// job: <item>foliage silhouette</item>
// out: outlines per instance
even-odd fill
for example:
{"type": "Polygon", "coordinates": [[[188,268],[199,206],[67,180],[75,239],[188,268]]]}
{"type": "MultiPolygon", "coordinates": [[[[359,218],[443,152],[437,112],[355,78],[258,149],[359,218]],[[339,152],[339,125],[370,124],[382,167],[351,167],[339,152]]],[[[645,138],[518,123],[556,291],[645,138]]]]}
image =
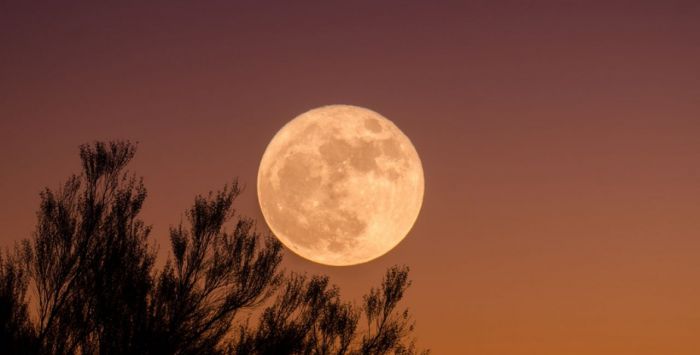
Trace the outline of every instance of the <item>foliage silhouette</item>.
{"type": "Polygon", "coordinates": [[[0,254],[0,343],[6,352],[11,353],[19,353],[23,351],[31,352],[35,351],[35,335],[31,326],[25,296],[27,291],[28,277],[15,255],[9,255],[5,261],[0,254]]]}
{"type": "Polygon", "coordinates": [[[80,146],[82,173],[70,177],[59,190],[43,190],[34,235],[0,258],[0,352],[15,354],[395,354],[413,354],[417,352],[412,336],[413,323],[407,310],[398,310],[397,306],[409,284],[407,267],[390,267],[379,289],[371,289],[360,305],[341,301],[339,287],[330,284],[328,277],[287,274],[280,270],[281,245],[276,239],[256,233],[254,221],[234,214],[232,204],[241,191],[236,181],[219,192],[196,197],[193,206],[186,213],[186,222],[170,229],[171,255],[162,270],[155,269],[156,250],[150,239],[151,228],[138,217],[147,195],[142,180],[127,172],[126,167],[136,153],[136,146],[128,141],[107,142],[80,146]],[[254,322],[237,320],[246,309],[256,311],[260,318],[254,322]],[[233,230],[227,233],[225,225],[233,220],[233,230]]]}

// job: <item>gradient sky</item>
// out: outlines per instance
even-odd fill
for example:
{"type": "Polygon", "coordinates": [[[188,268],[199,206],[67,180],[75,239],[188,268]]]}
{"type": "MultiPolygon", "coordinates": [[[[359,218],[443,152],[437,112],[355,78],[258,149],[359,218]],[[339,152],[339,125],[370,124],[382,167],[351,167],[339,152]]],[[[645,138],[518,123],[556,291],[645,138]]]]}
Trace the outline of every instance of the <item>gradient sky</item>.
{"type": "Polygon", "coordinates": [[[355,299],[378,283],[388,265],[408,264],[414,283],[404,302],[414,311],[420,345],[431,347],[435,354],[521,355],[628,354],[699,355],[700,349],[700,3],[696,1],[514,1],[451,2],[425,1],[204,1],[119,2],[110,7],[100,2],[4,1],[0,3],[0,245],[6,248],[32,233],[41,187],[55,187],[79,168],[77,145],[97,139],[129,139],[141,142],[131,170],[143,176],[150,193],[142,218],[153,225],[162,258],[168,254],[167,229],[181,220],[194,195],[217,189],[237,176],[248,187],[237,203],[239,212],[258,219],[260,230],[265,228],[256,200],[255,185],[258,163],[269,140],[286,121],[311,108],[334,103],[366,106],[390,118],[411,138],[421,156],[427,178],[424,205],[413,231],[397,248],[378,260],[351,268],[315,265],[288,252],[283,265],[289,270],[329,274],[346,298],[355,299]]]}

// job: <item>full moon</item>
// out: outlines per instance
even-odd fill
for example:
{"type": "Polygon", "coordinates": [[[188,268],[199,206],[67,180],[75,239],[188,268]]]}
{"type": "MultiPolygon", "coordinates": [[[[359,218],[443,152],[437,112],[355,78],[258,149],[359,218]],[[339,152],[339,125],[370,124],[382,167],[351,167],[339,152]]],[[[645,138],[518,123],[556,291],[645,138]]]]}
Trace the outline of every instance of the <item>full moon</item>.
{"type": "Polygon", "coordinates": [[[258,172],[257,189],[259,202],[264,218],[272,232],[284,245],[300,256],[318,263],[337,266],[363,263],[382,256],[396,246],[408,233],[415,222],[422,204],[424,189],[424,177],[421,161],[411,141],[389,120],[378,113],[364,108],[346,105],[332,105],[313,109],[298,116],[284,126],[272,139],[263,155],[258,172]]]}

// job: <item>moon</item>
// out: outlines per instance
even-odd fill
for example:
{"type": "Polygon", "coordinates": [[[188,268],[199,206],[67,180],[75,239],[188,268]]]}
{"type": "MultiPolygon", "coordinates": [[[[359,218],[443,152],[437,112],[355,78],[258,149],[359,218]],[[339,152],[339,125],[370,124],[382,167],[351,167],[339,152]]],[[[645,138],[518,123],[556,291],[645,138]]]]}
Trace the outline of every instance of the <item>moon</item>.
{"type": "Polygon", "coordinates": [[[400,243],[415,223],[421,207],[424,193],[424,176],[420,158],[409,138],[392,122],[378,113],[365,108],[347,105],[331,105],[310,110],[296,117],[279,130],[267,147],[260,163],[257,180],[257,194],[262,213],[271,231],[284,245],[300,256],[318,263],[337,266],[352,265],[367,262],[383,255],[400,243]]]}

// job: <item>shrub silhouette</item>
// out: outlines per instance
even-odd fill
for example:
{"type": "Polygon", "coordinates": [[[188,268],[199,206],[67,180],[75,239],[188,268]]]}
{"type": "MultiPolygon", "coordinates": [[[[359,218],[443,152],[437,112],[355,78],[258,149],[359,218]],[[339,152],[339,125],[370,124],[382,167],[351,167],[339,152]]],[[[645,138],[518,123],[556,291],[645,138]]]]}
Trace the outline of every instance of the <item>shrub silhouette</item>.
{"type": "Polygon", "coordinates": [[[342,301],[338,287],[331,285],[327,277],[286,274],[280,270],[281,245],[276,239],[257,234],[252,220],[235,214],[231,206],[241,191],[236,181],[219,192],[196,197],[193,206],[186,213],[186,222],[170,229],[171,255],[162,270],[155,269],[156,249],[149,239],[151,229],[138,217],[147,194],[142,181],[125,169],[137,150],[129,141],[98,142],[80,147],[82,173],[69,178],[59,190],[43,190],[34,235],[0,257],[0,352],[16,354],[409,354],[417,353],[412,336],[413,323],[407,310],[396,309],[409,285],[408,268],[395,266],[389,269],[380,287],[371,289],[360,305],[342,301]],[[259,319],[252,321],[239,319],[245,310],[256,310],[259,319]],[[226,222],[232,222],[232,232],[225,232],[226,222]]]}

